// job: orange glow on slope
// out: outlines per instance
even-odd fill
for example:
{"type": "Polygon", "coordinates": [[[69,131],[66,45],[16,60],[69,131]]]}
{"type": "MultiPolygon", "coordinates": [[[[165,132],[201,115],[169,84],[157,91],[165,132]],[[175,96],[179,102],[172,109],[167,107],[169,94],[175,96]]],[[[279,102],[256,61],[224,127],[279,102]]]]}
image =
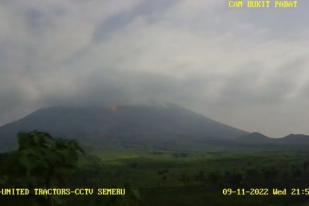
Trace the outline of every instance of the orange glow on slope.
{"type": "Polygon", "coordinates": [[[119,110],[117,106],[116,107],[115,105],[111,107],[111,111],[113,112],[117,112],[119,110]]]}

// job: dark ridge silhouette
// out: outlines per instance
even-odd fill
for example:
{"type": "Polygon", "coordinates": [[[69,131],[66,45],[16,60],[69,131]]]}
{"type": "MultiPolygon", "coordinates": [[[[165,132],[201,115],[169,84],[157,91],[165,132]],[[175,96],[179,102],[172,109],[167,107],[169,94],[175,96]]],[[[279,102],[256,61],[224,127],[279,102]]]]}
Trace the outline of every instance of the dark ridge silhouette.
{"type": "Polygon", "coordinates": [[[309,136],[300,134],[291,134],[285,137],[274,139],[257,132],[251,133],[225,125],[189,110],[172,104],[165,105],[147,105],[96,107],[53,107],[38,110],[32,113],[18,121],[0,127],[0,151],[6,151],[15,149],[17,145],[16,134],[21,131],[26,132],[37,130],[47,132],[54,136],[76,139],[84,146],[92,148],[134,148],[139,147],[160,150],[210,150],[267,149],[308,148],[309,144],[309,136]]]}
{"type": "Polygon", "coordinates": [[[133,145],[143,145],[166,148],[179,145],[196,146],[200,147],[202,142],[212,141],[210,142],[235,139],[240,136],[248,134],[247,132],[234,128],[212,120],[189,110],[175,105],[170,104],[166,105],[147,105],[125,106],[97,107],[54,107],[42,109],[34,112],[20,120],[6,125],[0,128],[0,140],[1,150],[11,149],[16,147],[16,134],[20,131],[27,131],[38,130],[47,132],[53,135],[68,138],[77,138],[83,145],[97,146],[112,145],[116,146],[129,147],[133,145]]]}

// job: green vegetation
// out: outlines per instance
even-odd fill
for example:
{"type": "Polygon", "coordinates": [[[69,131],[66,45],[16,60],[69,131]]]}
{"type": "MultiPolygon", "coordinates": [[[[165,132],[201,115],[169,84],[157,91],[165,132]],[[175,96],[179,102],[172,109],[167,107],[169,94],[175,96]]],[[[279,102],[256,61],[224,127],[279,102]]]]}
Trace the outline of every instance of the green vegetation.
{"type": "MultiPolygon", "coordinates": [[[[13,152],[2,155],[1,162],[1,182],[3,186],[2,188],[20,188],[24,187],[26,188],[45,187],[56,187],[66,182],[66,178],[70,176],[77,167],[77,163],[79,159],[79,156],[83,151],[75,140],[57,139],[53,138],[47,133],[35,131],[28,133],[18,133],[18,140],[19,146],[18,150],[13,152]]],[[[51,196],[49,197],[32,197],[33,201],[41,205],[55,205],[55,199],[51,196]]]]}
{"type": "Polygon", "coordinates": [[[197,152],[192,153],[168,151],[130,150],[90,152],[84,153],[75,141],[70,140],[56,139],[45,133],[37,132],[19,134],[19,149],[13,152],[0,155],[1,188],[8,187],[70,187],[105,188],[114,187],[127,189],[126,195],[120,197],[116,196],[50,197],[41,198],[33,197],[1,197],[0,204],[9,206],[28,205],[53,206],[73,205],[77,206],[92,205],[115,205],[142,206],[173,205],[188,206],[192,205],[199,206],[234,206],[263,206],[267,205],[277,206],[308,205],[308,196],[291,197],[231,196],[222,196],[222,188],[271,188],[276,187],[280,188],[309,187],[309,153],[303,152],[216,152],[209,153],[197,152]]]}

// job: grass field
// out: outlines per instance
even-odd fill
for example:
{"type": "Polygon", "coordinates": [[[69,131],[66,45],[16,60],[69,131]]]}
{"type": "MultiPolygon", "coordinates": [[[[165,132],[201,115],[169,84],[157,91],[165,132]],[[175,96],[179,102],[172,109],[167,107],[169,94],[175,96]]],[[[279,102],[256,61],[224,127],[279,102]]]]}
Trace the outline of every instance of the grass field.
{"type": "MultiPolygon", "coordinates": [[[[281,196],[264,196],[236,195],[224,196],[221,191],[225,188],[247,188],[268,188],[271,193],[271,188],[286,188],[290,190],[294,188],[309,188],[309,153],[302,152],[190,152],[160,151],[138,150],[119,150],[96,151],[85,155],[80,160],[78,166],[70,177],[65,180],[62,185],[54,185],[58,187],[87,188],[126,188],[126,195],[122,197],[116,196],[106,196],[56,197],[52,205],[57,206],[71,205],[78,206],[90,205],[96,206],[100,205],[143,206],[173,205],[182,206],[249,206],[305,206],[309,204],[309,195],[305,194],[281,196]]],[[[36,200],[13,198],[9,200],[1,200],[1,205],[12,206],[25,205],[38,206],[43,204],[38,204],[36,200]]]]}
{"type": "MultiPolygon", "coordinates": [[[[131,200],[123,200],[119,198],[114,201],[112,205],[124,205],[123,201],[129,202],[135,199],[130,205],[218,205],[222,206],[227,205],[272,205],[276,206],[289,205],[306,205],[309,196],[304,195],[294,196],[288,195],[284,197],[263,196],[225,196],[221,193],[223,188],[271,188],[275,187],[291,189],[292,188],[304,188],[309,187],[309,182],[307,164],[309,157],[309,153],[285,152],[256,152],[252,153],[248,152],[244,153],[231,152],[221,153],[205,153],[201,152],[197,153],[161,152],[133,151],[126,151],[110,152],[106,151],[93,154],[93,156],[89,156],[81,162],[81,166],[76,175],[84,177],[78,185],[95,185],[98,187],[127,187],[129,191],[138,197],[131,196],[131,200]]],[[[85,199],[85,202],[90,201],[85,199]]]]}

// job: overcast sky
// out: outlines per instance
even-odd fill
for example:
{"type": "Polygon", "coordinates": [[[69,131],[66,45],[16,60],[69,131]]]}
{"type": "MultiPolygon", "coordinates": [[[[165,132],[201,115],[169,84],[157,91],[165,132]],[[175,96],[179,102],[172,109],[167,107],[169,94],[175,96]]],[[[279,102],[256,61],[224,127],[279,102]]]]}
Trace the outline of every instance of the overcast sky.
{"type": "Polygon", "coordinates": [[[228,9],[225,0],[36,0],[0,0],[0,125],[17,119],[39,108],[50,106],[71,104],[84,105],[98,105],[171,102],[181,105],[202,113],[208,117],[236,127],[250,131],[258,131],[274,137],[282,136],[291,133],[309,133],[309,8],[309,1],[301,0],[298,9],[228,9]]]}

